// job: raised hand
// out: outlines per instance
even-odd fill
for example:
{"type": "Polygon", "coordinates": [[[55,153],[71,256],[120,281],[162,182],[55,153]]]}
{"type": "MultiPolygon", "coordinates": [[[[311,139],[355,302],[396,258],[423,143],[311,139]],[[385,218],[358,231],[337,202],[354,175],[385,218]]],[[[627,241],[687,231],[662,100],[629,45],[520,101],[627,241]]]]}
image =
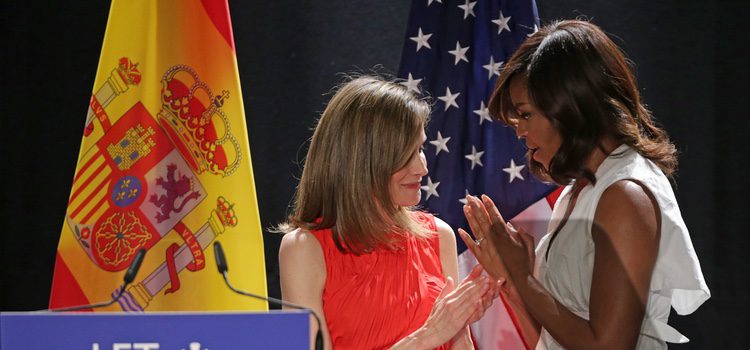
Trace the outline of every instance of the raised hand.
{"type": "Polygon", "coordinates": [[[460,236],[470,250],[491,276],[497,279],[519,277],[529,275],[533,269],[533,238],[522,230],[517,231],[510,224],[506,223],[493,201],[484,194],[481,201],[473,196],[467,196],[467,203],[464,207],[464,212],[471,229],[477,241],[472,239],[466,231],[459,229],[460,236]]]}
{"type": "Polygon", "coordinates": [[[522,227],[516,228],[509,222],[505,222],[506,230],[511,238],[515,243],[521,243],[526,249],[526,253],[529,267],[528,271],[533,271],[534,267],[535,257],[535,248],[534,237],[528,233],[522,227]]]}
{"type": "MultiPolygon", "coordinates": [[[[463,209],[471,230],[476,240],[471,237],[464,229],[460,228],[458,230],[460,236],[467,247],[477,259],[487,272],[495,279],[506,279],[508,276],[508,272],[503,261],[497,253],[492,247],[487,237],[491,231],[491,222],[488,214],[484,206],[474,196],[466,196],[467,202],[463,209]]],[[[499,220],[502,221],[501,215],[499,220]]]]}

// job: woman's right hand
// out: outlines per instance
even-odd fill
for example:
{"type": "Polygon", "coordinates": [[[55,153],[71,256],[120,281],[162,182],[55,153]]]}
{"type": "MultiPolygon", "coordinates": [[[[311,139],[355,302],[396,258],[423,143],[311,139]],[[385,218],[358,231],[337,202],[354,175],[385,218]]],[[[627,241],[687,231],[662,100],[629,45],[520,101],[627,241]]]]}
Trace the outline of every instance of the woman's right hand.
{"type": "Polygon", "coordinates": [[[474,236],[478,239],[475,241],[464,229],[459,229],[459,234],[467,247],[493,278],[504,279],[512,282],[512,275],[528,275],[533,271],[534,259],[534,244],[533,237],[521,229],[517,230],[509,223],[505,221],[492,200],[484,194],[481,201],[477,197],[467,196],[467,203],[464,207],[464,213],[474,236]]]}
{"type": "Polygon", "coordinates": [[[476,216],[489,216],[484,206],[479,207],[475,210],[471,207],[475,198],[467,195],[467,205],[464,206],[464,213],[470,226],[472,232],[475,236],[476,240],[466,231],[460,227],[458,230],[459,235],[464,242],[466,246],[476,258],[477,260],[493,278],[500,279],[508,279],[509,275],[508,271],[503,261],[489,241],[490,227],[481,227],[476,220],[476,216]]]}

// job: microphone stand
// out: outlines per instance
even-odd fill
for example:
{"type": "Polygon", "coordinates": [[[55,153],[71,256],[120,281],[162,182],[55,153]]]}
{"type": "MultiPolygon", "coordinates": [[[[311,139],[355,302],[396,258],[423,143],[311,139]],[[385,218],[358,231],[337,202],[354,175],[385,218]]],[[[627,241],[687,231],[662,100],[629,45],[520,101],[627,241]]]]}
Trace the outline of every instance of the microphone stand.
{"type": "Polygon", "coordinates": [[[238,294],[266,301],[269,301],[280,305],[310,312],[314,317],[318,326],[314,345],[316,350],[323,350],[323,343],[321,327],[321,322],[319,317],[314,310],[279,299],[271,297],[266,297],[247,292],[234,288],[229,281],[227,274],[228,267],[224,253],[220,243],[218,241],[214,243],[214,250],[217,267],[229,289],[238,294]]]}
{"type": "Polygon", "coordinates": [[[118,301],[125,290],[128,284],[129,283],[123,283],[115,297],[109,301],[96,303],[97,304],[81,305],[68,307],[55,309],[42,310],[42,311],[57,312],[77,311],[80,310],[97,308],[104,307],[111,305],[118,301]]]}
{"type": "Polygon", "coordinates": [[[141,265],[146,253],[146,249],[142,248],[136,254],[126,272],[123,279],[123,283],[117,292],[117,295],[109,301],[92,304],[74,306],[62,308],[41,310],[40,312],[61,312],[74,311],[104,307],[111,305],[118,301],[124,292],[126,288],[134,279],[141,265]]]}

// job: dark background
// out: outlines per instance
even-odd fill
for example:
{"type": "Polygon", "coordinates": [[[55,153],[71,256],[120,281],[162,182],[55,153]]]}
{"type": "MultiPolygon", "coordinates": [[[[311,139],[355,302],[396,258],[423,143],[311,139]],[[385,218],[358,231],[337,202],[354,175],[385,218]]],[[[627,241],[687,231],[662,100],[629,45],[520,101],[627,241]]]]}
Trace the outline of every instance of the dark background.
{"type": "MultiPolygon", "coordinates": [[[[586,17],[606,29],[635,63],[643,98],[670,134],[682,155],[675,190],[713,297],[695,313],[685,318],[673,315],[670,322],[691,339],[691,343],[673,348],[690,349],[715,348],[743,348],[749,327],[747,237],[748,159],[748,116],[745,83],[750,81],[747,52],[750,41],[745,18],[750,9],[747,1],[624,1],[538,0],[542,22],[563,18],[586,17]]],[[[80,144],[85,114],[98,62],[109,6],[105,1],[65,2],[58,8],[34,1],[13,1],[0,4],[0,32],[3,36],[0,105],[2,209],[0,310],[35,310],[47,306],[55,254],[80,144]]],[[[285,218],[312,126],[340,72],[367,71],[380,64],[380,72],[397,72],[410,3],[406,1],[237,1],[230,3],[262,223],[268,228],[285,218]]],[[[269,295],[278,296],[278,236],[265,234],[269,295]]]]}

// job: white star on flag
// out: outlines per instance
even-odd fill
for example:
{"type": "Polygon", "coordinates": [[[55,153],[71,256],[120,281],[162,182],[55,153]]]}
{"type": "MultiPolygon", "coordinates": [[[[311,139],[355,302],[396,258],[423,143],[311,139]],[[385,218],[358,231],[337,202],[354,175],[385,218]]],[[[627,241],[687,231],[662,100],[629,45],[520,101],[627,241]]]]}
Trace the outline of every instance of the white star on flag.
{"type": "Polygon", "coordinates": [[[439,154],[441,150],[446,152],[449,153],[449,150],[447,146],[447,142],[452,138],[450,137],[443,138],[440,131],[438,131],[436,140],[430,141],[428,142],[436,147],[436,150],[435,155],[439,154]]]}
{"type": "Polygon", "coordinates": [[[499,34],[501,34],[504,29],[510,31],[508,32],[512,32],[508,24],[511,18],[511,16],[505,17],[503,16],[502,11],[500,11],[499,18],[491,21],[499,26],[498,33],[499,34]]]}
{"type": "Polygon", "coordinates": [[[429,38],[433,35],[431,34],[424,34],[421,28],[422,27],[418,28],[418,35],[414,37],[410,37],[410,39],[416,42],[417,46],[416,51],[418,52],[422,47],[426,47],[427,49],[431,49],[431,47],[428,42],[429,38]]]}
{"type": "Polygon", "coordinates": [[[534,24],[534,28],[532,33],[528,34],[527,33],[527,37],[531,37],[534,33],[538,32],[539,28],[537,24],[534,24]]]}
{"type": "Polygon", "coordinates": [[[470,160],[472,164],[471,165],[471,169],[473,170],[476,165],[483,166],[481,159],[481,157],[485,151],[477,152],[475,146],[472,146],[472,153],[467,155],[465,155],[465,158],[470,160]]]}
{"type": "Polygon", "coordinates": [[[413,77],[411,73],[409,73],[408,76],[408,80],[400,83],[400,84],[405,86],[409,89],[407,90],[413,91],[418,94],[420,94],[421,90],[420,92],[419,83],[423,80],[421,79],[413,79],[413,77]]]}
{"type": "Polygon", "coordinates": [[[455,56],[455,60],[454,65],[456,65],[462,60],[468,62],[468,60],[466,56],[466,52],[469,50],[470,46],[465,47],[463,48],[461,47],[459,42],[457,40],[456,44],[456,48],[457,49],[448,51],[451,54],[455,56]]]}
{"type": "Polygon", "coordinates": [[[444,101],[445,105],[445,111],[446,111],[452,106],[458,108],[459,108],[458,103],[457,105],[456,98],[461,94],[459,93],[452,94],[449,88],[450,87],[446,87],[446,94],[443,96],[438,97],[439,100],[444,101]]]}
{"type": "Polygon", "coordinates": [[[490,62],[486,65],[481,66],[488,71],[488,79],[490,79],[495,75],[499,76],[500,74],[500,68],[501,66],[504,62],[503,61],[499,62],[495,62],[493,56],[490,56],[490,62]]]}
{"type": "Polygon", "coordinates": [[[483,121],[486,120],[492,122],[492,120],[489,113],[488,108],[485,106],[484,101],[481,101],[480,108],[481,109],[472,111],[480,117],[479,124],[482,125],[483,121]]]}
{"type": "Polygon", "coordinates": [[[461,199],[457,200],[464,205],[467,205],[468,203],[467,199],[466,198],[469,194],[468,190],[465,190],[465,195],[461,199]]]}
{"type": "Polygon", "coordinates": [[[507,173],[509,174],[509,183],[512,183],[515,178],[519,178],[520,180],[524,180],[524,178],[521,174],[521,170],[526,166],[524,165],[516,165],[513,159],[511,158],[510,162],[510,166],[507,168],[503,168],[502,170],[507,173]]]}
{"type": "Polygon", "coordinates": [[[442,0],[428,0],[428,7],[434,2],[441,3],[442,5],[442,0]]]}
{"type": "Polygon", "coordinates": [[[439,197],[439,195],[436,189],[440,184],[440,182],[435,182],[434,184],[429,176],[427,179],[427,184],[423,186],[421,186],[421,189],[425,191],[427,195],[425,199],[426,200],[427,200],[432,196],[439,197]]]}
{"type": "Polygon", "coordinates": [[[465,5],[461,5],[457,6],[463,10],[464,10],[464,19],[467,19],[469,15],[476,17],[475,13],[474,12],[474,6],[476,5],[476,1],[474,1],[466,0],[465,5]]]}

